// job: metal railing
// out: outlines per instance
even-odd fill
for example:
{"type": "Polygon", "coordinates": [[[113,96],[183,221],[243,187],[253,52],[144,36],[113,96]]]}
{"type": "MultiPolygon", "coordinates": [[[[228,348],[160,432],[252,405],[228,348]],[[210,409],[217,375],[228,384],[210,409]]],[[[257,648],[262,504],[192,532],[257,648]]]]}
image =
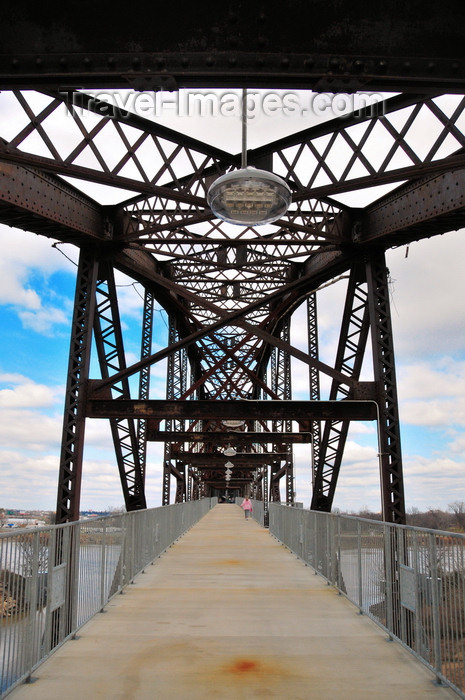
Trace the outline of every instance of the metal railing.
{"type": "Polygon", "coordinates": [[[218,499],[204,499],[197,501],[48,527],[0,532],[0,699],[22,682],[30,680],[34,669],[65,641],[76,634],[77,630],[95,614],[102,611],[109,600],[124,589],[143,568],[152,562],[193,525],[216,503],[218,499]]]}
{"type": "Polygon", "coordinates": [[[465,535],[396,525],[353,517],[311,511],[269,503],[269,532],[322,576],[385,630],[391,639],[395,639],[407,648],[436,674],[437,681],[450,686],[460,697],[465,698],[465,535]]]}
{"type": "Polygon", "coordinates": [[[267,525],[266,519],[267,513],[264,502],[263,501],[253,500],[253,506],[252,517],[263,527],[267,525]]]}

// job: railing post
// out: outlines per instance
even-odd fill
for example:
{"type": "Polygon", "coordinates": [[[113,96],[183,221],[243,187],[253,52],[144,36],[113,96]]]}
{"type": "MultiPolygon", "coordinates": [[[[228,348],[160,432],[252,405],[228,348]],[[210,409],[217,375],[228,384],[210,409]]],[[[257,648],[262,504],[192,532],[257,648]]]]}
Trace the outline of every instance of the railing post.
{"type": "Polygon", "coordinates": [[[126,572],[127,564],[126,557],[127,547],[129,522],[128,519],[128,513],[123,513],[121,520],[122,520],[121,525],[122,536],[120,558],[121,566],[120,564],[119,589],[119,593],[123,595],[123,590],[125,585],[126,579],[126,572]]]}
{"type": "Polygon", "coordinates": [[[389,638],[392,642],[394,629],[393,622],[393,583],[392,548],[392,537],[391,528],[388,524],[384,524],[384,551],[385,565],[384,569],[385,577],[385,596],[386,618],[386,626],[389,633],[389,638]]]}
{"type": "Polygon", "coordinates": [[[337,585],[337,556],[336,539],[337,519],[336,515],[329,515],[330,533],[329,546],[330,568],[330,576],[329,578],[332,585],[337,585]]]}
{"type": "Polygon", "coordinates": [[[357,560],[358,582],[358,602],[360,613],[363,613],[363,591],[362,574],[361,535],[361,522],[357,520],[357,560]]]}
{"type": "Polygon", "coordinates": [[[68,611],[69,631],[75,633],[78,626],[78,609],[79,587],[79,573],[81,544],[81,524],[78,522],[66,528],[69,532],[68,544],[69,548],[69,556],[68,554],[70,588],[69,600],[70,610],[68,611]]]}
{"type": "Polygon", "coordinates": [[[106,562],[106,531],[107,533],[106,521],[104,520],[102,528],[101,553],[100,580],[100,611],[103,612],[106,603],[105,596],[105,584],[106,562]]]}
{"type": "Polygon", "coordinates": [[[431,582],[431,596],[433,619],[433,637],[434,659],[434,668],[436,672],[438,682],[441,683],[440,675],[442,671],[441,630],[440,623],[440,610],[439,579],[439,575],[436,544],[436,539],[434,533],[429,533],[429,554],[431,582]]]}
{"type": "Polygon", "coordinates": [[[37,613],[38,593],[39,546],[39,531],[32,534],[32,551],[31,574],[30,579],[28,576],[30,587],[29,593],[25,589],[25,598],[27,599],[29,607],[28,612],[28,620],[27,627],[28,631],[25,640],[26,644],[25,657],[24,661],[25,667],[29,672],[27,680],[31,679],[31,674],[34,663],[34,646],[36,638],[35,632],[35,618],[37,613]]]}

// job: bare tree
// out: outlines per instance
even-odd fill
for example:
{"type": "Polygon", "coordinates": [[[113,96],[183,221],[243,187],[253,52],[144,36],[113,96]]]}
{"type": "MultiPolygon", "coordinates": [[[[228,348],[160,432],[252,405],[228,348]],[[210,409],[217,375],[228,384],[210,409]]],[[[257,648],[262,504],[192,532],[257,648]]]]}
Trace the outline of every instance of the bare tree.
{"type": "Polygon", "coordinates": [[[457,523],[462,530],[465,530],[465,501],[454,501],[448,505],[449,509],[454,513],[455,519],[457,523]]]}

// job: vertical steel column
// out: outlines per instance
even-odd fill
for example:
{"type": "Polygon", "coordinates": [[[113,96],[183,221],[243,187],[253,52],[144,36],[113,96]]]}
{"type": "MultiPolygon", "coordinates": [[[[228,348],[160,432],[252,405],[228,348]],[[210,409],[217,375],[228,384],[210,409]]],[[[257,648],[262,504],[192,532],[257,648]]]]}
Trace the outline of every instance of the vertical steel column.
{"type": "MultiPolygon", "coordinates": [[[[263,489],[263,471],[268,469],[268,465],[264,467],[259,467],[255,470],[252,485],[252,490],[256,500],[264,501],[264,512],[268,513],[268,493],[267,489],[263,489]]],[[[266,385],[267,378],[266,363],[261,363],[257,371],[257,375],[262,385],[266,385]]],[[[267,395],[259,384],[254,389],[255,393],[254,398],[261,400],[268,398],[268,393],[267,395]]],[[[259,421],[255,421],[255,430],[259,432],[263,431],[263,424],[259,421]]],[[[263,444],[260,446],[261,452],[264,449],[263,444]]],[[[248,451],[253,448],[248,447],[248,451]]]]}
{"type": "MultiPolygon", "coordinates": [[[[368,306],[368,294],[364,270],[357,264],[351,271],[347,291],[335,364],[335,369],[355,379],[359,378],[368,337],[370,321],[368,306]]],[[[326,421],[320,445],[319,459],[315,464],[315,480],[311,508],[315,510],[327,511],[331,510],[349,428],[349,420],[344,421],[326,421]]],[[[329,399],[333,400],[351,398],[348,386],[334,380],[331,387],[329,399]]]]}
{"type": "MultiPolygon", "coordinates": [[[[187,386],[187,355],[184,349],[169,354],[167,365],[167,385],[166,394],[167,400],[174,400],[185,394],[187,386]]],[[[170,488],[171,474],[175,473],[177,484],[175,498],[176,503],[184,501],[186,497],[186,473],[184,464],[176,464],[176,470],[172,469],[172,461],[174,454],[172,448],[172,443],[165,443],[164,469],[163,480],[163,505],[168,505],[170,501],[170,488]]],[[[168,345],[174,344],[179,338],[176,319],[173,315],[169,315],[168,345]]],[[[166,430],[171,432],[185,430],[185,421],[181,419],[166,421],[166,430]]]]}
{"type": "MultiPolygon", "coordinates": [[[[162,505],[168,505],[170,502],[171,478],[171,443],[164,443],[163,482],[162,505]]],[[[167,375],[166,396],[167,400],[173,399],[175,394],[174,387],[174,354],[169,354],[167,364],[167,375]]],[[[169,315],[168,320],[169,324],[168,333],[168,345],[172,345],[176,340],[176,327],[174,317],[169,315]]],[[[166,430],[169,431],[172,429],[172,421],[166,421],[166,430]]]]}
{"type": "Polygon", "coordinates": [[[401,446],[394,350],[389,299],[388,272],[386,267],[384,251],[378,251],[369,257],[366,264],[368,291],[368,297],[371,325],[375,384],[379,409],[379,439],[383,519],[390,523],[405,524],[406,519],[401,446]]]}
{"type": "MultiPolygon", "coordinates": [[[[153,321],[154,299],[153,293],[146,288],[144,298],[141,344],[141,360],[150,356],[151,352],[153,329],[153,321]]],[[[139,462],[142,480],[145,484],[147,453],[147,443],[146,439],[147,423],[147,419],[138,419],[138,425],[137,436],[139,456],[139,462]]],[[[140,371],[139,384],[139,399],[144,400],[149,398],[150,388],[150,373],[151,365],[145,367],[140,371]]]]}
{"type": "MultiPolygon", "coordinates": [[[[126,367],[123,338],[113,269],[110,264],[104,263],[100,266],[98,283],[96,290],[96,303],[94,323],[95,340],[102,378],[106,379],[126,367]]],[[[126,508],[129,511],[146,508],[144,485],[139,460],[139,447],[137,438],[135,421],[131,419],[119,419],[111,418],[110,424],[115,452],[126,508]]],[[[128,378],[112,384],[111,389],[114,398],[131,398],[128,378]]]]}
{"type": "MultiPolygon", "coordinates": [[[[283,400],[290,400],[292,396],[291,371],[291,363],[289,353],[275,347],[272,352],[271,361],[271,383],[274,393],[283,400]]],[[[293,465],[293,455],[292,444],[288,444],[283,446],[287,454],[285,465],[286,487],[286,504],[293,504],[294,500],[293,465]]],[[[270,501],[280,501],[279,478],[275,478],[276,472],[281,471],[278,463],[271,467],[270,490],[270,501]]],[[[273,431],[278,432],[292,432],[292,421],[273,421],[273,431]]],[[[283,321],[281,333],[281,337],[286,343],[290,344],[290,327],[291,319],[288,315],[283,321]]],[[[278,451],[278,446],[274,444],[273,448],[276,452],[282,450],[282,446],[278,451]]]]}
{"type": "MultiPolygon", "coordinates": [[[[276,502],[281,502],[279,480],[275,476],[279,468],[279,463],[273,463],[270,468],[270,480],[269,501],[276,502]]],[[[279,372],[278,368],[279,364],[278,355],[278,350],[275,346],[271,352],[271,386],[273,391],[278,395],[278,385],[279,381],[278,376],[279,372]]],[[[277,421],[273,421],[273,431],[277,431],[279,422],[277,421]]],[[[273,451],[278,451],[278,445],[273,443],[273,451]]],[[[268,474],[268,465],[266,465],[266,470],[268,474]]]]}
{"type": "Polygon", "coordinates": [[[263,470],[263,476],[262,480],[263,486],[263,493],[265,494],[264,501],[264,526],[268,528],[269,522],[269,501],[267,497],[268,491],[269,482],[268,471],[268,465],[264,465],[263,470]]]}
{"type": "MultiPolygon", "coordinates": [[[[318,332],[317,309],[317,296],[316,292],[312,292],[307,298],[307,316],[308,338],[308,353],[310,358],[317,360],[319,359],[319,343],[318,332]]],[[[315,480],[315,468],[319,461],[321,438],[321,425],[319,421],[311,421],[312,444],[311,449],[312,465],[312,487],[314,486],[315,480]]],[[[318,369],[314,366],[310,365],[309,370],[309,399],[312,401],[320,401],[320,381],[318,369]]]]}
{"type": "Polygon", "coordinates": [[[79,513],[82,473],[82,466],[85,426],[85,387],[89,372],[93,320],[95,304],[95,292],[97,280],[98,263],[93,252],[82,248],[80,255],[76,281],[76,287],[74,303],[64,414],[56,513],[56,524],[79,520],[79,513]]]}

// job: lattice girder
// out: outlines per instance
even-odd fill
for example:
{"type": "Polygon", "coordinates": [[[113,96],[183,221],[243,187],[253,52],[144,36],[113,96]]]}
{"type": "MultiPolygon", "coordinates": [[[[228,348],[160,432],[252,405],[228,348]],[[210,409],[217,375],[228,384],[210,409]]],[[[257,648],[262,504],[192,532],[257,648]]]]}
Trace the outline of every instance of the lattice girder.
{"type": "MultiPolygon", "coordinates": [[[[376,108],[332,120],[249,151],[250,163],[265,162],[289,183],[293,201],[286,215],[268,227],[233,227],[215,219],[206,204],[206,191],[215,177],[240,166],[240,157],[163,127],[148,119],[121,112],[109,114],[108,105],[81,91],[62,94],[49,88],[41,93],[18,89],[5,97],[22,114],[17,124],[10,124],[4,137],[0,117],[0,160],[5,186],[0,193],[0,220],[20,222],[20,226],[84,246],[97,243],[111,266],[135,277],[166,310],[177,326],[166,347],[152,354],[147,340],[141,349],[141,360],[126,368],[122,362],[122,338],[118,337],[111,352],[104,327],[97,328],[96,336],[104,348],[102,363],[107,369],[99,388],[123,387],[132,374],[147,373],[153,363],[168,358],[168,397],[180,401],[203,397],[214,401],[267,397],[273,400],[290,398],[290,356],[309,365],[311,399],[319,394],[318,373],[324,372],[333,380],[332,399],[350,398],[356,388],[367,333],[366,298],[358,306],[360,287],[349,294],[351,306],[344,314],[339,353],[332,367],[318,360],[316,322],[309,312],[310,336],[308,353],[291,345],[288,334],[281,332],[286,318],[307,298],[311,299],[320,285],[353,268],[363,254],[369,261],[370,322],[374,336],[375,371],[381,415],[389,415],[381,427],[388,456],[383,469],[384,508],[390,519],[401,522],[404,507],[392,341],[381,252],[395,241],[417,240],[433,225],[436,234],[465,219],[462,183],[465,170],[465,99],[462,95],[400,94],[378,103],[376,108]],[[126,194],[118,205],[103,208],[85,198],[73,196],[73,186],[60,187],[60,176],[106,185],[126,194]],[[363,209],[342,204],[331,197],[406,181],[393,195],[363,209]],[[62,193],[74,209],[67,219],[61,211],[43,212],[27,196],[27,188],[41,177],[40,194],[51,191],[57,201],[62,193]],[[409,217],[405,212],[421,193],[432,192],[434,215],[423,210],[409,217]],[[61,141],[56,120],[67,114],[68,142],[61,141]],[[276,363],[273,380],[268,382],[266,370],[271,358],[276,363]],[[189,382],[183,384],[189,360],[189,382]],[[454,188],[447,178],[454,173],[454,188]]],[[[318,441],[315,507],[327,509],[333,499],[348,423],[334,420],[318,441]]],[[[169,502],[169,480],[177,478],[177,500],[206,492],[202,474],[191,465],[184,472],[168,448],[164,460],[163,503],[169,502]]],[[[147,426],[137,436],[130,426],[121,440],[123,471],[130,483],[143,482],[144,466],[136,464],[147,426]]],[[[259,472],[244,477],[267,494],[268,474],[259,472]]],[[[278,462],[271,473],[270,486],[274,498],[284,469],[278,462]]],[[[214,421],[201,420],[190,423],[189,430],[216,431],[214,421]]],[[[291,461],[287,462],[286,500],[292,499],[291,461]]],[[[167,433],[186,432],[183,421],[171,424],[167,433]]],[[[59,477],[65,493],[72,480],[71,471],[59,477]]],[[[289,425],[277,420],[273,431],[289,433],[289,425]]],[[[265,422],[256,421],[258,432],[270,429],[265,422]]],[[[141,391],[147,399],[148,382],[141,382],[141,391]]],[[[63,518],[70,517],[67,493],[63,518]]],[[[210,450],[214,441],[207,441],[201,449],[210,450]]],[[[65,435],[63,445],[75,440],[65,435]]]]}

